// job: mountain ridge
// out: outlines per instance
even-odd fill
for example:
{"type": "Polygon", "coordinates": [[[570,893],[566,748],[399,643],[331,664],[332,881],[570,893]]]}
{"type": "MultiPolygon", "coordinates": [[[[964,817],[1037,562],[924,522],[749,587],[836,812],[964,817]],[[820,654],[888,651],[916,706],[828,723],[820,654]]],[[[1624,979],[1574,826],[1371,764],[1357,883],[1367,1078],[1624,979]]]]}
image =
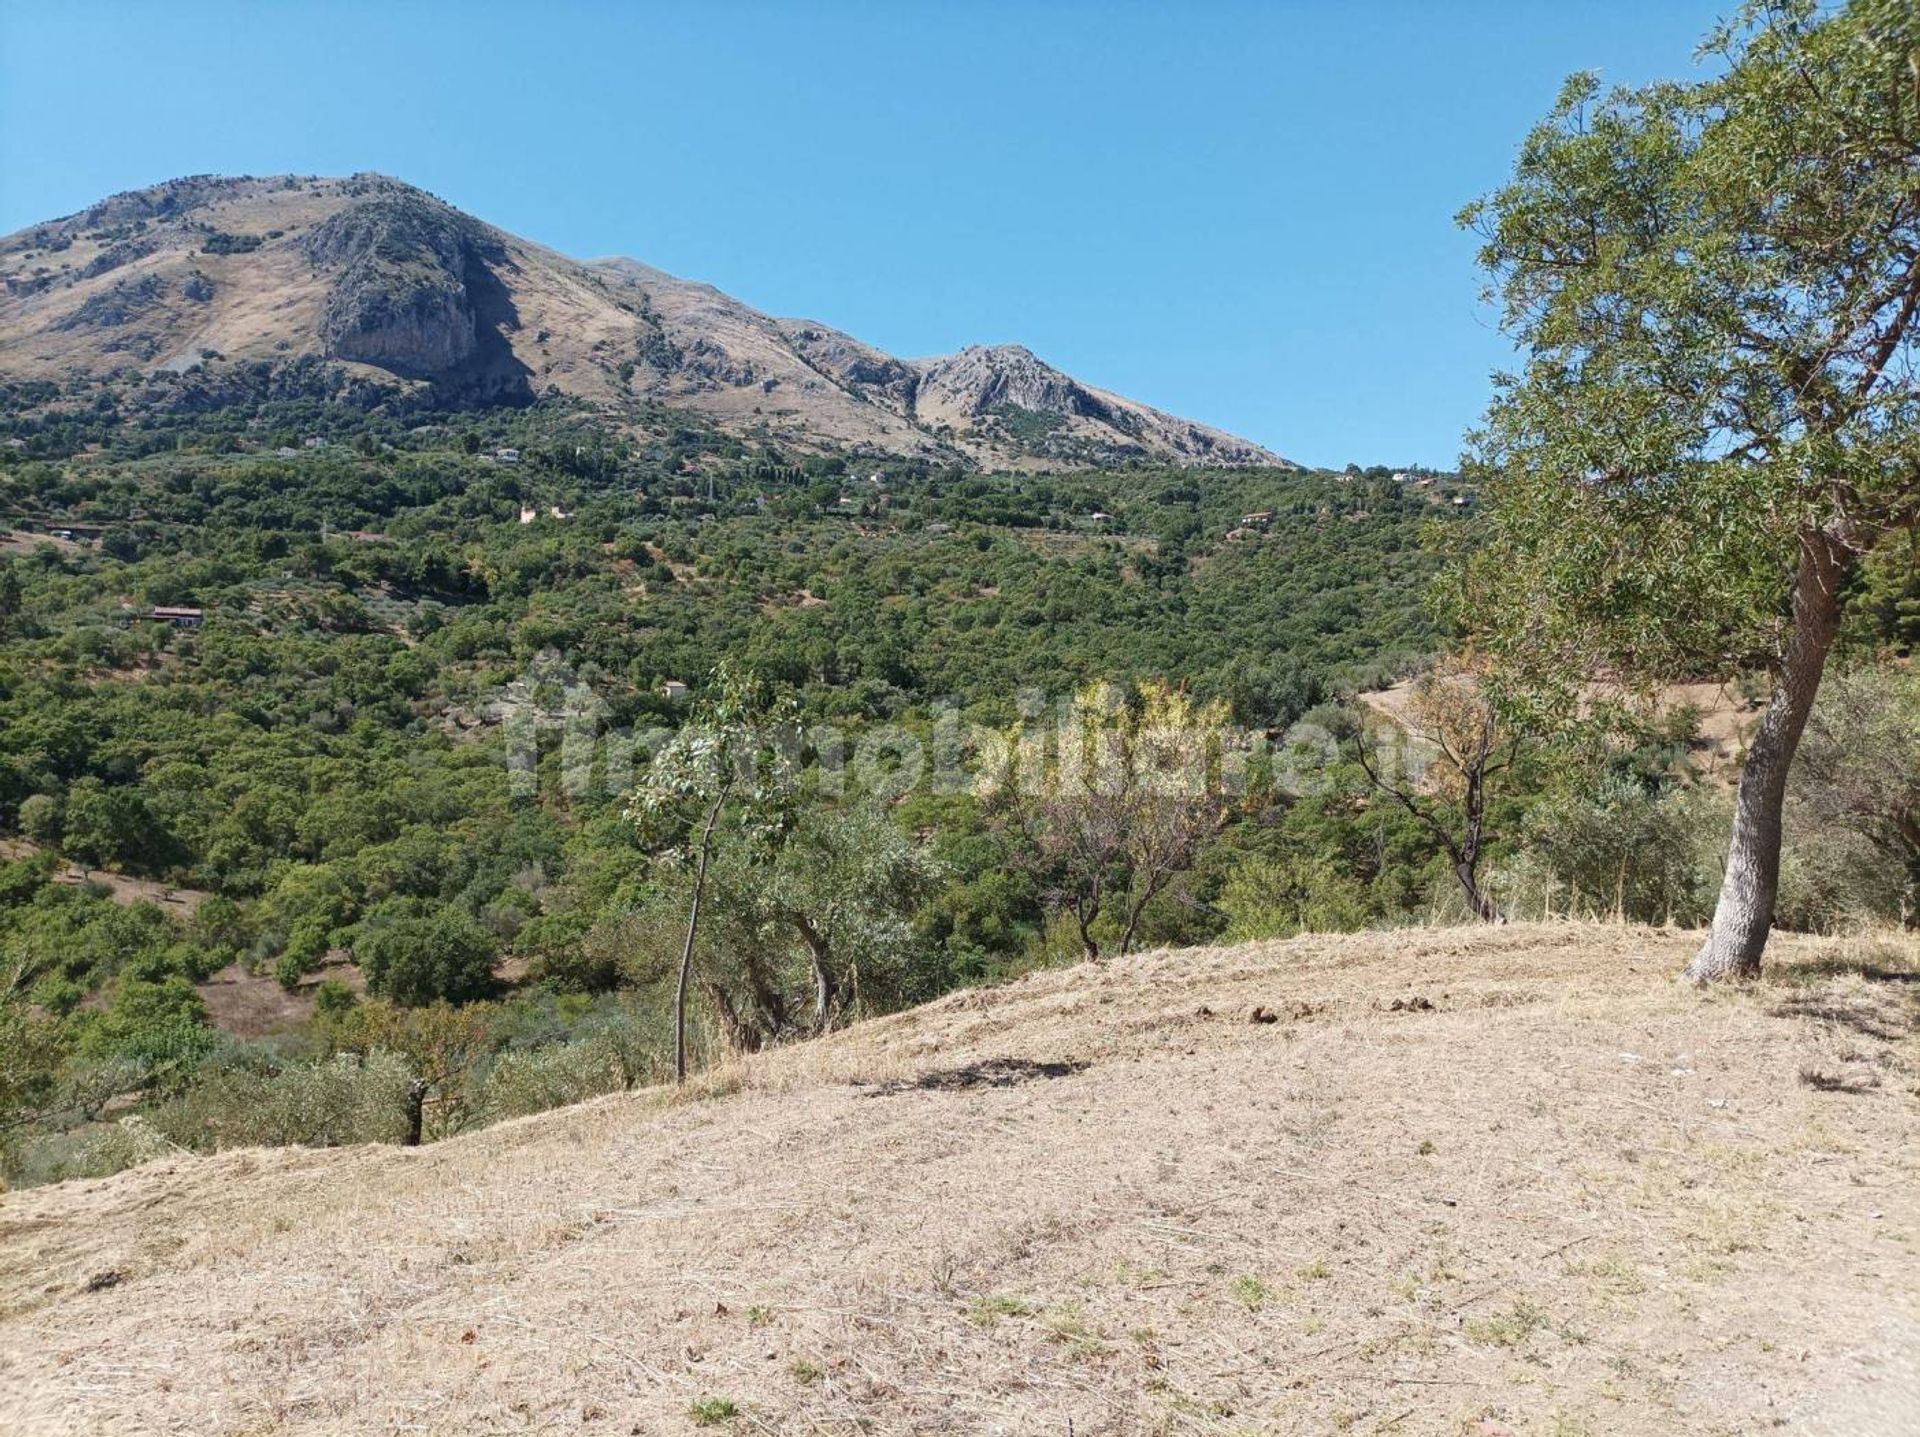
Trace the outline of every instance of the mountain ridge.
{"type": "Polygon", "coordinates": [[[1142,459],[1186,465],[1292,466],[1260,445],[1077,380],[1017,344],[976,345],[922,360],[897,357],[818,320],[766,315],[716,288],[622,256],[581,261],[503,230],[395,178],[362,173],[345,178],[192,176],[122,193],[0,239],[0,378],[26,383],[127,385],[135,404],[204,408],[289,389],[366,403],[399,397],[418,404],[514,403],[557,394],[622,414],[650,404],[700,413],[727,431],[805,447],[954,460],[982,467],[1064,467],[1142,459]]]}

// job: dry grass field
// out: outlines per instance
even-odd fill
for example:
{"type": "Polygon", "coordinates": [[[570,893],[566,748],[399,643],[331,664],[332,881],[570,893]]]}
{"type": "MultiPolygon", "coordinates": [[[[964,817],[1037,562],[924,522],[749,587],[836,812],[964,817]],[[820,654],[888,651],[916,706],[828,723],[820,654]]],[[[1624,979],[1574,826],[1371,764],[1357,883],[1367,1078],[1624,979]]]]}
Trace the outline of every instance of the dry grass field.
{"type": "Polygon", "coordinates": [[[1148,955],[963,994],[710,1076],[688,1094],[634,1093],[416,1150],[236,1151],[0,1198],[0,1429],[8,1433],[1144,1433],[1741,1434],[1775,1430],[1847,1437],[1920,1431],[1919,953],[1910,940],[1779,940],[1775,975],[1754,988],[1700,995],[1672,984],[1690,936],[1620,928],[1520,926],[1497,931],[1424,930],[1148,955]]]}

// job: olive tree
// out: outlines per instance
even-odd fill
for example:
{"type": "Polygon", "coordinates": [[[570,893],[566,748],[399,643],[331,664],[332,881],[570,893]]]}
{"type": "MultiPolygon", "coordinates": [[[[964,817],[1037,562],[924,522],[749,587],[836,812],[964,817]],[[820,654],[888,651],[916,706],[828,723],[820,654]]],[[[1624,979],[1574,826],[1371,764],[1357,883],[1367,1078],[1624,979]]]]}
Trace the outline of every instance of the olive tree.
{"type": "Polygon", "coordinates": [[[1756,974],[1774,916],[1787,777],[1862,561],[1920,516],[1920,396],[1914,378],[1920,289],[1920,19],[1905,0],[1858,0],[1837,11],[1806,0],[1753,2],[1702,46],[1702,79],[1604,92],[1591,75],[1571,79],[1548,118],[1526,138],[1510,180],[1461,216],[1482,235],[1489,288],[1524,362],[1504,377],[1469,459],[1487,500],[1476,543],[1455,563],[1446,593],[1455,619],[1534,693],[1566,692],[1600,666],[1650,679],[1760,669],[1772,685],[1740,776],[1725,872],[1709,935],[1686,972],[1695,981],[1756,974]]]}
{"type": "Polygon", "coordinates": [[[787,1038],[821,1034],[846,1013],[884,1007],[902,994],[918,945],[911,914],[936,884],[940,871],[925,847],[904,832],[881,804],[868,798],[841,808],[796,787],[780,821],[755,831],[728,829],[716,844],[709,885],[712,943],[704,960],[702,986],[732,1047],[751,1052],[787,1038]]]}
{"type": "Polygon", "coordinates": [[[674,997],[675,1081],[684,1083],[688,1069],[686,1011],[703,908],[716,840],[724,820],[749,835],[778,822],[778,796],[790,779],[780,745],[769,741],[775,727],[790,723],[790,710],[777,707],[760,685],[723,664],[715,670],[694,712],[678,733],[655,755],[632,796],[628,811],[664,863],[689,870],[688,905],[674,997]]]}

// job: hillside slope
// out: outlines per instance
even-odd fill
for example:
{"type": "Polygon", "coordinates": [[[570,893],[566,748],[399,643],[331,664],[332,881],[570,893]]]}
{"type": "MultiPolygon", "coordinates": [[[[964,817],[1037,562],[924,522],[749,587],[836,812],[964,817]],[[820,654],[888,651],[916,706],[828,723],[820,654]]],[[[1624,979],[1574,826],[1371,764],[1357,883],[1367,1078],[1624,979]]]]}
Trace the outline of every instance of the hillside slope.
{"type": "Polygon", "coordinates": [[[1691,939],[1641,930],[1521,927],[1366,935],[1147,956],[963,994],[754,1062],[678,1102],[636,1093],[418,1150],[254,1151],[176,1161],[0,1200],[0,1426],[13,1433],[695,1432],[1247,1433],[1251,1432],[1534,1433],[1896,1433],[1920,1421],[1915,1030],[1920,953],[1896,946],[1786,939],[1778,976],[1753,990],[1697,996],[1669,982],[1691,939]]]}
{"type": "Polygon", "coordinates": [[[926,362],[896,359],[816,322],[771,318],[714,289],[624,258],[582,263],[488,225],[394,179],[362,174],[345,179],[192,177],[114,196],[77,214],[0,238],[0,380],[125,382],[134,404],[203,406],[291,394],[369,397],[401,389],[426,402],[520,402],[551,390],[614,410],[652,402],[707,415],[729,431],[796,443],[1011,466],[1151,458],[1191,464],[1284,464],[1261,446],[1079,383],[1017,346],[977,347],[926,362]]]}

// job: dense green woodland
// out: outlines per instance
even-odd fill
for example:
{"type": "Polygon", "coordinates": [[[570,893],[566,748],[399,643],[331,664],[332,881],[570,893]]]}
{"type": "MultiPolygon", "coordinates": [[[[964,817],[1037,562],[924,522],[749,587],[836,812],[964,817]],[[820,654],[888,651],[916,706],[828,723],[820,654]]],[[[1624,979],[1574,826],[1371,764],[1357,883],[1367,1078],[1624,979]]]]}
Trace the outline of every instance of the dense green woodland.
{"type": "MultiPolygon", "coordinates": [[[[1298,719],[1336,735],[1356,728],[1345,701],[1416,672],[1438,647],[1424,602],[1436,536],[1454,530],[1472,495],[1447,478],[1396,483],[1385,469],[978,474],[852,456],[789,456],[651,414],[643,438],[560,404],[452,415],[365,412],[299,401],[242,412],[125,415],[16,389],[0,454],[0,1144],[18,1181],[110,1168],[169,1144],[405,1137],[416,1077],[431,1084],[425,1135],[657,1077],[687,881],[683,830],[639,820],[625,792],[572,792],[559,780],[559,739],[544,744],[534,797],[515,797],[493,705],[507,686],[556,653],[607,705],[606,722],[671,728],[697,710],[721,664],[804,721],[928,732],[942,704],[985,726],[1015,721],[1018,697],[1163,682],[1192,704],[1278,738],[1298,719]],[[238,971],[301,993],[309,1017],[267,1036],[222,1033],[207,1006],[206,981],[238,971]],[[208,896],[185,906],[127,901],[129,878],[208,896]],[[204,625],[178,628],[147,616],[155,605],[204,609],[204,625]]],[[[801,784],[762,825],[723,823],[696,1010],[709,1049],[794,1035],[821,974],[845,973],[813,1021],[837,1021],[1078,953],[1061,896],[1072,886],[1017,817],[967,795],[916,793],[883,801],[801,784]]],[[[1455,903],[1444,861],[1413,817],[1373,791],[1346,754],[1319,749],[1310,792],[1286,792],[1263,769],[1142,903],[1133,947],[1355,927],[1445,915],[1455,903]]],[[[1687,777],[1688,715],[1621,723],[1521,757],[1491,814],[1502,890],[1517,908],[1696,920],[1714,894],[1708,849],[1723,795],[1687,777]]],[[[1787,918],[1810,926],[1896,912],[1912,892],[1912,864],[1868,837],[1805,874],[1787,918]]],[[[1911,648],[1920,610],[1911,563],[1869,574],[1858,645],[1874,652],[1911,648]]],[[[1117,904],[1088,931],[1111,943],[1117,904]]]]}

